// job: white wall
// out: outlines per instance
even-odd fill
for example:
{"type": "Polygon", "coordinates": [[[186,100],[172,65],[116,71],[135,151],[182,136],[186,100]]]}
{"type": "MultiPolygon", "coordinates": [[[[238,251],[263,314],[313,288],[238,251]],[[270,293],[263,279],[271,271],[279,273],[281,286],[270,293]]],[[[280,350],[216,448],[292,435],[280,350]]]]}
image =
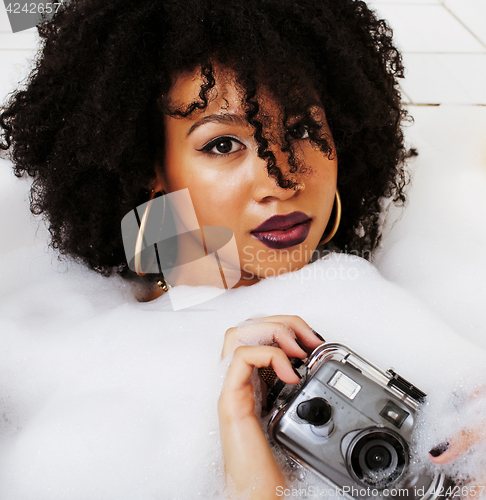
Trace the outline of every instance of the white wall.
{"type": "MultiPolygon", "coordinates": [[[[370,0],[369,4],[378,11],[379,15],[388,20],[394,30],[397,44],[403,52],[408,75],[402,86],[405,102],[416,104],[486,104],[486,0],[370,0]]],[[[5,95],[17,86],[17,82],[28,74],[29,64],[36,51],[38,39],[35,29],[12,34],[4,3],[0,1],[0,101],[4,101],[5,95]]]]}
{"type": "Polygon", "coordinates": [[[39,39],[35,29],[32,29],[13,34],[11,30],[4,3],[0,1],[0,102],[4,102],[8,93],[16,88],[19,82],[28,74],[38,45],[39,39]]]}

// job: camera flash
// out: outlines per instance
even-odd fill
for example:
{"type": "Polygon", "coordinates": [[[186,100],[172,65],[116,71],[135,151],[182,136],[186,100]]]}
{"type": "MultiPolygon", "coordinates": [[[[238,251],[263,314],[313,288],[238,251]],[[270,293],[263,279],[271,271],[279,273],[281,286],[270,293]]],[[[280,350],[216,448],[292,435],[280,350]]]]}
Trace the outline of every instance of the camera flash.
{"type": "Polygon", "coordinates": [[[362,387],[349,377],[342,372],[337,370],[327,384],[333,387],[349,399],[353,400],[359,392],[362,387]]]}

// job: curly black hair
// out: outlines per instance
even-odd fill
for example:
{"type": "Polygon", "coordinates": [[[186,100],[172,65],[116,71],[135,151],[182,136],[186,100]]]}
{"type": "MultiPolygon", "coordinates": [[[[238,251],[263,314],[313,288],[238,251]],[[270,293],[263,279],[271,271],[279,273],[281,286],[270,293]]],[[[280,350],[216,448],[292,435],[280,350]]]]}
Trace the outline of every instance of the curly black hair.
{"type": "MultiPolygon", "coordinates": [[[[268,172],[281,187],[293,189],[293,179],[285,178],[277,166],[258,113],[257,90],[264,84],[282,105],[284,130],[288,117],[299,113],[310,132],[311,140],[329,155],[336,154],[339,160],[338,185],[342,200],[342,219],[338,232],[332,241],[334,248],[366,254],[376,248],[380,239],[381,198],[386,197],[402,203],[408,177],[404,166],[407,155],[401,128],[407,113],[401,109],[397,79],[403,77],[402,58],[392,42],[392,32],[385,20],[379,20],[362,0],[117,0],[75,0],[63,5],[53,19],[38,26],[43,44],[26,88],[13,93],[0,116],[2,135],[1,148],[10,152],[16,175],[34,177],[31,193],[31,211],[48,219],[52,246],[64,254],[80,259],[98,272],[128,274],[119,224],[124,215],[149,198],[147,187],[154,181],[154,161],[164,154],[162,113],[167,112],[161,97],[168,94],[174,74],[199,68],[204,80],[198,100],[183,110],[169,110],[173,114],[186,115],[207,105],[207,93],[214,85],[214,61],[233,69],[244,92],[247,120],[254,128],[260,158],[266,159],[268,172]],[[335,145],[335,152],[312,119],[312,94],[316,94],[323,105],[335,145]]],[[[288,137],[281,149],[287,151],[292,173],[298,168],[288,137]]]]}

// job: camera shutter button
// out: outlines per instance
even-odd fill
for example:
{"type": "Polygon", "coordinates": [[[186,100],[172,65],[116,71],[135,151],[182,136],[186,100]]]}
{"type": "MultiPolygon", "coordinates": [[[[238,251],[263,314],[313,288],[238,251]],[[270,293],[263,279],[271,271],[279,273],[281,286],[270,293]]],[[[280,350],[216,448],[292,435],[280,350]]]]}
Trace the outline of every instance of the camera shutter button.
{"type": "Polygon", "coordinates": [[[332,406],[323,398],[316,397],[300,403],[297,408],[297,415],[302,419],[315,426],[321,426],[326,424],[330,421],[332,414],[332,406]]]}

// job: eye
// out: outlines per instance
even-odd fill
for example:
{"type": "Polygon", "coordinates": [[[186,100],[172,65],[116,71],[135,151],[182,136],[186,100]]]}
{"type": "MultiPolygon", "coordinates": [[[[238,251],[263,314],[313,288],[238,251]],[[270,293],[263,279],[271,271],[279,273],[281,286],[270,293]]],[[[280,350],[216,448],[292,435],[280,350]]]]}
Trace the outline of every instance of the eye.
{"type": "Polygon", "coordinates": [[[235,139],[230,137],[218,137],[210,142],[201,149],[199,150],[213,155],[220,155],[218,156],[234,153],[245,148],[245,147],[242,143],[235,139]]]}
{"type": "Polygon", "coordinates": [[[288,129],[288,132],[290,136],[294,139],[299,140],[307,139],[309,137],[308,130],[307,126],[302,123],[297,123],[288,129]]]}

